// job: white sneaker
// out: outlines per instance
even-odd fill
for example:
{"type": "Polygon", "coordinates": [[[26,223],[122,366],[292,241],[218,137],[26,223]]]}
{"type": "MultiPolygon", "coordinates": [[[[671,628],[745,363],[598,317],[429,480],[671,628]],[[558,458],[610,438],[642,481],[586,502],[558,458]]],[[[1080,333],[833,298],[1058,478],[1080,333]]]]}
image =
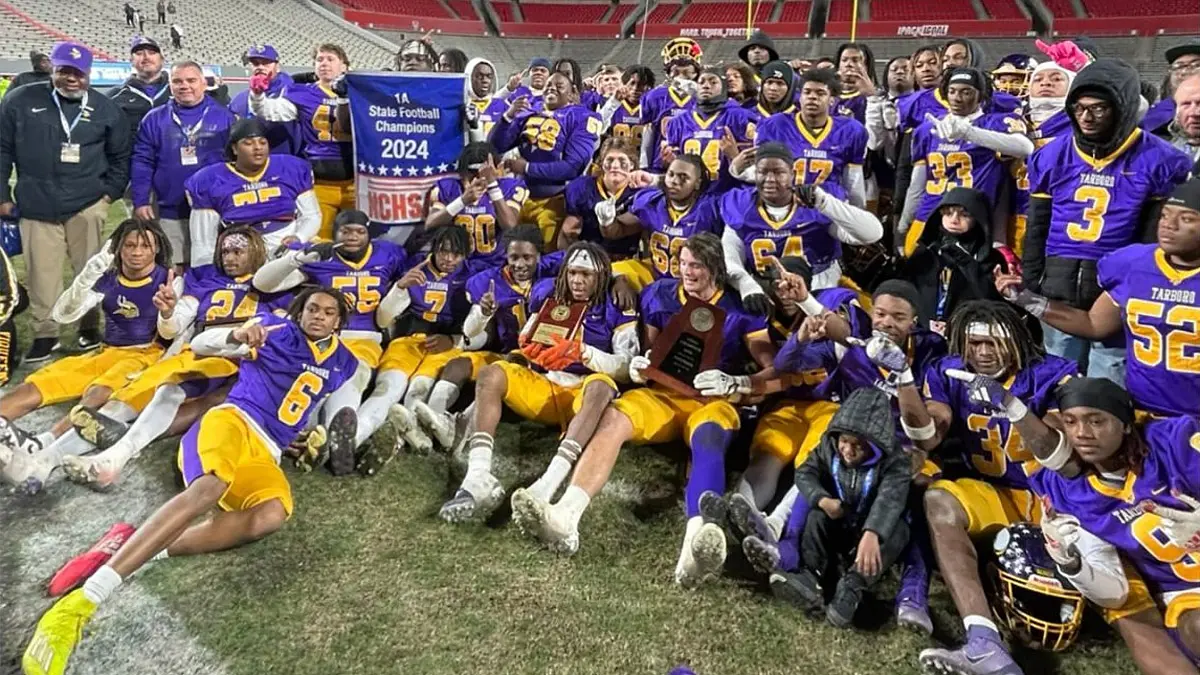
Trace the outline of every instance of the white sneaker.
{"type": "Polygon", "coordinates": [[[455,438],[455,425],[448,413],[434,411],[426,402],[418,401],[413,404],[413,410],[421,427],[431,434],[441,448],[448,450],[452,448],[455,438]]]}
{"type": "Polygon", "coordinates": [[[579,538],[578,529],[560,507],[551,505],[545,500],[528,489],[518,489],[513,493],[511,501],[514,521],[523,534],[537,538],[553,552],[567,556],[575,555],[579,548],[579,538]]]}
{"type": "Polygon", "coordinates": [[[433,444],[432,439],[421,430],[413,413],[402,405],[396,404],[390,409],[388,419],[393,425],[397,432],[412,449],[414,453],[425,454],[432,450],[433,444]]]}
{"type": "Polygon", "coordinates": [[[108,489],[117,481],[124,466],[124,462],[118,462],[114,457],[106,457],[102,454],[94,457],[67,456],[63,458],[62,466],[69,480],[100,490],[108,489]]]}
{"type": "Polygon", "coordinates": [[[684,588],[693,589],[699,586],[708,578],[718,573],[724,564],[726,552],[725,536],[720,526],[713,523],[705,523],[691,540],[684,543],[675,572],[675,581],[684,588]]]}

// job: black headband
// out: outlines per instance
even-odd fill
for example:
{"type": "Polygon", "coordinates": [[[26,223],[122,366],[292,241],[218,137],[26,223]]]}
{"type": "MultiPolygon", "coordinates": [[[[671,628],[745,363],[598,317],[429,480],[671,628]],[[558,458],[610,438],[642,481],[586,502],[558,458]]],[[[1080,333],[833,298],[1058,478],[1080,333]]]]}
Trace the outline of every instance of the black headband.
{"type": "Polygon", "coordinates": [[[1098,409],[1109,413],[1116,417],[1124,424],[1132,424],[1134,417],[1132,399],[1126,390],[1107,378],[1097,378],[1082,377],[1071,379],[1057,388],[1055,392],[1060,410],[1077,407],[1088,407],[1098,409]]]}
{"type": "Polygon", "coordinates": [[[777,142],[767,142],[757,147],[755,153],[755,162],[765,159],[776,158],[784,160],[790,164],[795,161],[795,157],[789,148],[784,144],[777,142]]]}

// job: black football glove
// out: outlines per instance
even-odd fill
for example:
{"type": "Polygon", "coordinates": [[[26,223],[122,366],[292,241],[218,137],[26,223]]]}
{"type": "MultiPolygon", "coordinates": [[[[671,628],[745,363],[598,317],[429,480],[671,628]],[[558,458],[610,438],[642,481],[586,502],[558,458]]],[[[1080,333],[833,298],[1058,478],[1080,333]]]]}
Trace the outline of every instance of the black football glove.
{"type": "Polygon", "coordinates": [[[795,186],[794,190],[801,203],[806,207],[811,208],[815,208],[817,203],[816,185],[803,184],[795,186]]]}

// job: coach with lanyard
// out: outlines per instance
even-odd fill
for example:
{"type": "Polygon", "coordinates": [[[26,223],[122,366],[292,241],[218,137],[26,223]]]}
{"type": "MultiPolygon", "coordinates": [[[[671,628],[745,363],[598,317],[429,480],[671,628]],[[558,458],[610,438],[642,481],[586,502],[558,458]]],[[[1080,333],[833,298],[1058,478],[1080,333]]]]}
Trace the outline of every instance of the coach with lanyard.
{"type": "MultiPolygon", "coordinates": [[[[31,85],[9,93],[0,107],[0,216],[11,216],[19,209],[19,225],[28,273],[27,280],[35,339],[25,360],[34,362],[47,359],[57,343],[59,325],[51,319],[51,310],[63,289],[62,265],[67,254],[77,275],[101,246],[101,229],[107,217],[109,204],[122,195],[129,178],[130,128],[127,120],[115,103],[88,85],[93,54],[82,43],[62,42],[51,51],[52,75],[50,84],[31,85]],[[15,168],[18,177],[13,190],[9,181],[15,168]]],[[[87,314],[81,321],[78,348],[86,349],[99,346],[98,314],[87,314]]]]}
{"type": "Polygon", "coordinates": [[[201,65],[189,61],[173,66],[170,75],[171,100],[164,106],[153,109],[144,118],[133,141],[130,175],[131,185],[130,189],[136,217],[146,220],[158,219],[171,243],[173,261],[177,266],[189,259],[186,233],[190,210],[184,190],[184,182],[204,166],[222,162],[235,116],[206,94],[204,74],[201,65]],[[152,192],[157,209],[152,204],[152,192]]]}
{"type": "Polygon", "coordinates": [[[164,58],[158,43],[150,37],[139,35],[133,38],[131,43],[130,58],[133,71],[125,83],[108,91],[107,94],[127,116],[130,124],[130,138],[134,137],[142,120],[149,111],[166,103],[169,98],[169,79],[164,67],[164,58]]]}

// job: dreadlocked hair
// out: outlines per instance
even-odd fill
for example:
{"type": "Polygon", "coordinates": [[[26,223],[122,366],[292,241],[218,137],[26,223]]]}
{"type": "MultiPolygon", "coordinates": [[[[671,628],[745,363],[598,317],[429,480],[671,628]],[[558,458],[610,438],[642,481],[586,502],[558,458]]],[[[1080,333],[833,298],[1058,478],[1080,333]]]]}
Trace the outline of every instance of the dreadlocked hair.
{"type": "Polygon", "coordinates": [[[562,64],[570,65],[571,73],[568,78],[575,87],[577,92],[583,91],[583,84],[581,68],[576,60],[564,57],[555,61],[551,69],[551,73],[562,73],[559,69],[562,64]]]}
{"type": "Polygon", "coordinates": [[[676,156],[673,161],[681,161],[694,167],[697,172],[699,179],[699,184],[696,189],[694,197],[697,198],[706,191],[713,180],[706,165],[700,155],[691,153],[685,153],[676,156]]]}
{"type": "Polygon", "coordinates": [[[596,264],[598,268],[596,272],[596,283],[591,295],[586,302],[590,306],[600,306],[607,297],[612,276],[611,271],[611,261],[605,250],[595,243],[586,241],[578,241],[566,249],[563,259],[563,264],[555,279],[553,296],[556,301],[562,303],[572,303],[572,297],[568,282],[569,274],[569,263],[575,253],[579,251],[586,252],[596,264]]]}
{"type": "Polygon", "coordinates": [[[1045,351],[1040,342],[1034,339],[1026,323],[1012,305],[1006,302],[983,300],[972,300],[962,303],[953,313],[948,324],[949,349],[950,353],[965,357],[968,340],[968,327],[974,323],[980,323],[998,326],[1001,332],[1013,336],[1009,339],[996,338],[997,347],[1003,360],[1007,363],[1015,363],[1018,370],[1025,369],[1030,363],[1045,355],[1045,351]]]}
{"type": "Polygon", "coordinates": [[[454,226],[435,228],[430,240],[430,251],[431,259],[435,258],[436,254],[441,251],[451,252],[466,257],[470,252],[471,244],[469,235],[464,227],[454,226]]]}
{"type": "Polygon", "coordinates": [[[155,264],[167,268],[172,266],[172,248],[169,240],[157,220],[145,220],[134,218],[129,218],[120,223],[109,238],[108,249],[115,257],[116,268],[119,273],[124,274],[120,257],[121,248],[126,238],[132,235],[148,237],[156,245],[155,264]]]}
{"type": "Polygon", "coordinates": [[[252,272],[256,271],[266,263],[268,256],[262,236],[256,229],[243,225],[236,225],[223,230],[218,236],[216,242],[216,254],[214,258],[214,264],[223,275],[228,276],[221,255],[224,240],[228,237],[234,235],[243,235],[249,240],[249,264],[252,272]]]}
{"type": "Polygon", "coordinates": [[[292,300],[287,309],[287,314],[290,320],[299,325],[304,308],[308,300],[315,295],[322,294],[334,298],[337,304],[339,313],[339,330],[346,325],[350,314],[350,307],[344,293],[330,287],[318,286],[307,286],[292,300]]]}
{"type": "Polygon", "coordinates": [[[724,255],[724,251],[721,240],[717,235],[709,232],[702,232],[687,238],[683,247],[689,250],[694,258],[704,266],[712,275],[715,286],[719,289],[723,289],[726,284],[728,275],[724,255]]]}
{"type": "Polygon", "coordinates": [[[623,84],[628,85],[635,74],[638,77],[639,85],[644,85],[648,90],[653,89],[656,83],[656,74],[648,67],[640,64],[629,67],[623,71],[621,80],[623,84]]]}
{"type": "Polygon", "coordinates": [[[543,253],[543,236],[540,229],[536,224],[526,223],[521,223],[514,227],[503,232],[501,237],[502,245],[501,250],[507,251],[509,245],[516,242],[523,242],[532,244],[539,253],[543,253]]]}

